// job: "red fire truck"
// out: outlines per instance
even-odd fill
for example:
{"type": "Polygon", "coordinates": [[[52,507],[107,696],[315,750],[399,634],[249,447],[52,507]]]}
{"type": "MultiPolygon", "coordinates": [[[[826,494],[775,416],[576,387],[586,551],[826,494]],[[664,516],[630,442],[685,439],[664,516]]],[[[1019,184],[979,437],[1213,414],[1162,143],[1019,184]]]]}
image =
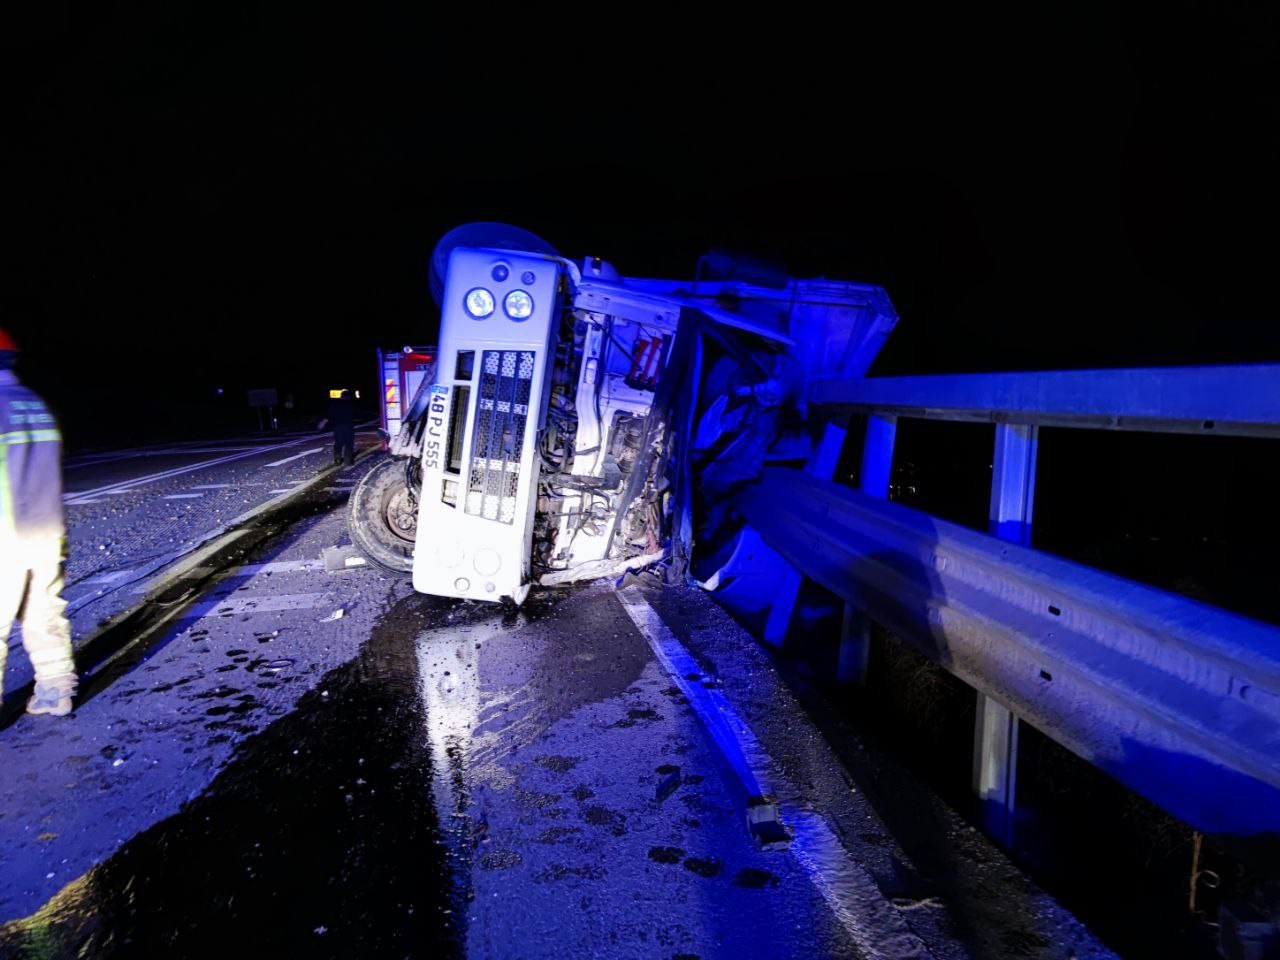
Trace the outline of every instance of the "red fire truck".
{"type": "Polygon", "coordinates": [[[377,350],[379,381],[381,389],[380,417],[385,449],[391,439],[398,434],[406,408],[425,379],[434,373],[436,350],[434,346],[407,346],[397,349],[377,350]]]}

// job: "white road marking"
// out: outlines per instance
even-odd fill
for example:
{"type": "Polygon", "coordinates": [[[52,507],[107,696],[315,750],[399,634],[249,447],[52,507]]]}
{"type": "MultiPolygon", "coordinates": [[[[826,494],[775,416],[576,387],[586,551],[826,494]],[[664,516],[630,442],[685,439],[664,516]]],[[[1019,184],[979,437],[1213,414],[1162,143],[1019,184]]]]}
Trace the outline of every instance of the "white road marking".
{"type": "Polygon", "coordinates": [[[275,494],[279,494],[292,492],[290,488],[278,488],[269,490],[269,493],[275,494]]]}
{"type": "Polygon", "coordinates": [[[314,438],[307,437],[297,440],[289,441],[268,447],[258,448],[156,473],[148,476],[134,478],[106,485],[90,490],[67,492],[63,498],[64,502],[94,497],[100,494],[129,492],[141,486],[160,480],[167,479],[198,470],[259,455],[265,450],[282,449],[310,441],[314,438]]]}
{"type": "Polygon", "coordinates": [[[130,569],[109,571],[96,574],[84,581],[85,585],[105,585],[123,579],[132,575],[134,571],[130,569]]]}
{"type": "Polygon", "coordinates": [[[261,573],[279,573],[324,570],[324,561],[312,559],[312,560],[279,561],[255,564],[248,564],[237,567],[231,571],[233,575],[253,575],[261,573]]]}
{"type": "Polygon", "coordinates": [[[203,446],[179,447],[159,449],[137,449],[114,451],[106,453],[85,455],[67,459],[64,464],[64,469],[77,469],[89,466],[97,466],[122,460],[161,456],[187,455],[197,453],[229,453],[238,451],[270,449],[270,445],[259,444],[251,446],[246,445],[234,446],[203,446]]]}
{"type": "MultiPolygon", "coordinates": [[[[162,569],[157,576],[149,578],[136,586],[132,592],[136,595],[142,595],[152,592],[158,584],[165,580],[165,574],[162,569]]],[[[202,579],[215,572],[213,567],[197,566],[184,572],[183,577],[193,579],[202,579]]]]}
{"type": "Polygon", "coordinates": [[[82,498],[80,499],[70,500],[64,501],[68,505],[87,505],[102,502],[98,499],[82,498]]]}
{"type": "MultiPolygon", "coordinates": [[[[793,837],[789,849],[863,955],[874,960],[918,960],[932,956],[925,944],[914,934],[865,869],[851,857],[821,817],[811,812],[786,808],[793,837]]],[[[659,661],[698,714],[718,750],[728,751],[727,761],[736,767],[744,761],[751,776],[766,790],[770,780],[787,796],[798,796],[730,702],[719,692],[687,680],[688,673],[700,677],[704,672],[637,589],[631,588],[615,594],[659,661]]]]}
{"type": "Polygon", "coordinates": [[[321,452],[325,447],[318,447],[272,463],[266,464],[267,467],[275,467],[286,464],[299,459],[321,452]]]}
{"type": "Polygon", "coordinates": [[[198,490],[226,489],[234,485],[227,483],[221,483],[219,484],[209,484],[193,485],[191,489],[198,490]]]}
{"type": "Polygon", "coordinates": [[[183,494],[164,495],[162,499],[169,500],[199,498],[204,495],[201,493],[185,493],[183,494]]]}
{"type": "Polygon", "coordinates": [[[290,610],[305,610],[325,605],[329,602],[325,593],[306,593],[306,594],[252,597],[239,597],[229,598],[213,607],[204,616],[230,615],[228,614],[271,612],[290,610]]]}

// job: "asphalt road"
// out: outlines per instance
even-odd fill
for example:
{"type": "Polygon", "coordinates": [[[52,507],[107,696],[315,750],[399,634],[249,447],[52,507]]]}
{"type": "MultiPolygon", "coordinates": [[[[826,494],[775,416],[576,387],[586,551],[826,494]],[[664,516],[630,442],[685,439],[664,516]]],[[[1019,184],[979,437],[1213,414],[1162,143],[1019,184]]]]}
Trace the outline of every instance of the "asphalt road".
{"type": "MultiPolygon", "coordinates": [[[[737,958],[750,956],[1100,960],[1111,954],[958,816],[855,742],[872,782],[859,782],[837,758],[761,648],[699,589],[649,584],[618,591],[609,582],[536,593],[520,608],[415,595],[406,578],[368,566],[325,571],[324,551],[347,543],[345,494],[370,463],[364,462],[298,495],[277,512],[254,549],[209,573],[196,589],[152,602],[173,612],[92,678],[70,718],[19,717],[0,734],[0,958],[172,956],[737,958]],[[792,839],[767,849],[753,841],[726,735],[770,784],[792,839]]],[[[146,519],[154,541],[181,523],[188,539],[316,470],[306,441],[156,480],[140,456],[101,463],[147,485],[73,509],[113,507],[146,519]],[[172,487],[215,492],[191,500],[224,507],[185,515],[163,500],[172,487]]],[[[151,549],[136,535],[111,542],[120,569],[134,570],[151,549]]],[[[129,523],[109,513],[100,522],[127,531],[129,523]]]]}
{"type": "MultiPolygon", "coordinates": [[[[254,437],[106,451],[68,459],[64,465],[64,493],[69,547],[63,591],[77,648],[102,625],[138,603],[158,577],[202,545],[271,502],[282,500],[332,464],[332,433],[312,432],[290,436],[254,437]]],[[[20,648],[20,630],[14,631],[3,691],[10,699],[31,681],[30,665],[20,648]]],[[[376,446],[376,435],[366,431],[357,435],[357,447],[376,446]]],[[[339,488],[349,487],[353,481],[339,477],[332,482],[339,488]]]]}

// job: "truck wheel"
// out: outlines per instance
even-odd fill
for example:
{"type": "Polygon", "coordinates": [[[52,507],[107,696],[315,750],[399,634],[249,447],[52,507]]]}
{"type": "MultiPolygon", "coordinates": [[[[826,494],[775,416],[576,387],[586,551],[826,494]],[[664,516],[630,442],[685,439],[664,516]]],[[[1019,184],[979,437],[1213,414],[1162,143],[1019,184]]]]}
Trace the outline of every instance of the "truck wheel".
{"type": "Polygon", "coordinates": [[[381,463],[368,472],[355,488],[349,500],[349,529],[353,543],[372,561],[390,570],[407,573],[412,571],[413,553],[416,536],[418,508],[416,492],[409,489],[406,478],[407,460],[393,457],[381,463]]]}

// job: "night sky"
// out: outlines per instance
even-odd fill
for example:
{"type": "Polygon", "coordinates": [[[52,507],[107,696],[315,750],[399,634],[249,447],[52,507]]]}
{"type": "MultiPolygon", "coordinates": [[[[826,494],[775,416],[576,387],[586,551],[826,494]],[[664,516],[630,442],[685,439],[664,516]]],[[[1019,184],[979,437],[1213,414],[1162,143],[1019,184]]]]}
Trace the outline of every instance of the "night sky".
{"type": "Polygon", "coordinates": [[[0,165],[1,321],[25,347],[25,375],[57,408],[72,444],[165,434],[181,411],[192,430],[243,417],[245,388],[277,386],[307,406],[337,379],[374,380],[373,347],[433,340],[437,316],[426,283],[429,252],[444,231],[467,220],[509,220],[544,236],[566,255],[601,254],[626,274],[688,276],[704,250],[723,245],[779,259],[797,275],[857,279],[886,285],[903,318],[874,373],[1280,360],[1274,285],[1280,205],[1280,112],[1275,5],[1233,11],[1220,4],[1163,4],[1148,15],[1071,11],[1056,18],[943,21],[922,7],[906,22],[874,22],[852,8],[852,27],[811,19],[659,20],[648,11],[617,27],[603,20],[626,12],[573,6],[511,15],[484,8],[473,23],[442,20],[434,4],[232,5],[167,3],[146,9],[105,5],[75,15],[43,6],[0,25],[5,91],[0,165]]]}

